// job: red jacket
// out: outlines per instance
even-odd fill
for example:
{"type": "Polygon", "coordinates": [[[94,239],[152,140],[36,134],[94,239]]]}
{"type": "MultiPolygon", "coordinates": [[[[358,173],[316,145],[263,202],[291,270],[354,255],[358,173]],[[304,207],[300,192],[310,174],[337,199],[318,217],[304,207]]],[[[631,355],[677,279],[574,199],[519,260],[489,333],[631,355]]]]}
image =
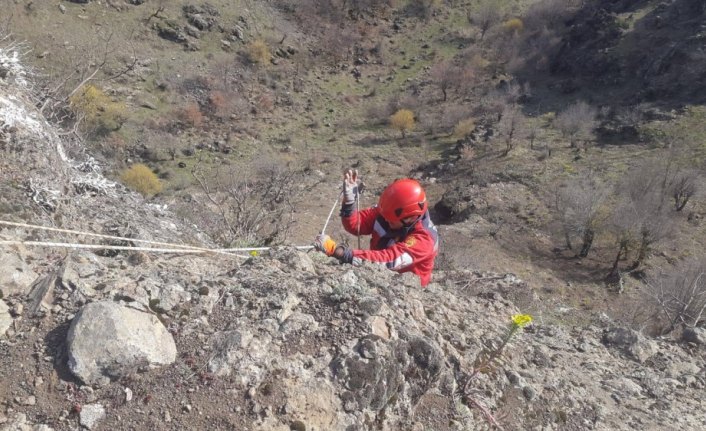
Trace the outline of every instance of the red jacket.
{"type": "Polygon", "coordinates": [[[437,230],[427,211],[413,226],[396,230],[392,230],[387,222],[381,216],[377,207],[372,207],[359,212],[342,210],[342,224],[349,233],[357,235],[360,220],[360,235],[371,235],[370,250],[352,250],[353,258],[351,263],[358,266],[363,260],[383,264],[388,268],[401,273],[412,272],[419,276],[423,287],[429,284],[434,264],[434,260],[438,252],[439,240],[437,230]]]}

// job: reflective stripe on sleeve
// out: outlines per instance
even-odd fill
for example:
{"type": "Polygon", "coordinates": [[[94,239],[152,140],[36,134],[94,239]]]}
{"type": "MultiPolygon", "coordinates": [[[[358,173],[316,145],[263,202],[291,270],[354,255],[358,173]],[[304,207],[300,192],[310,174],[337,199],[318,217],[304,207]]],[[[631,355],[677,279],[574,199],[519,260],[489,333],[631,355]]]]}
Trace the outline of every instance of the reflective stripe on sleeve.
{"type": "Polygon", "coordinates": [[[386,265],[389,269],[397,271],[405,268],[413,264],[413,257],[409,254],[405,252],[399,256],[391,262],[386,263],[386,265]]]}

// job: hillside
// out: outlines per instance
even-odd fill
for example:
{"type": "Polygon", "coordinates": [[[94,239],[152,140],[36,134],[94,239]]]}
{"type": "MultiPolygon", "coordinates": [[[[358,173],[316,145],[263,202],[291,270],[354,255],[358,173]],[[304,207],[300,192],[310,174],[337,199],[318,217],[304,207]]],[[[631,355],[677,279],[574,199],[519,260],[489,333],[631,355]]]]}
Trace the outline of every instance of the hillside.
{"type": "MultiPolygon", "coordinates": [[[[706,11],[702,0],[568,1],[559,0],[398,1],[77,1],[45,2],[0,0],[0,291],[0,381],[0,429],[117,429],[450,430],[529,427],[547,429],[700,429],[706,426],[700,394],[706,381],[704,347],[706,211],[706,57],[703,52],[706,11]],[[369,267],[338,266],[319,254],[298,252],[292,245],[308,245],[321,229],[338,193],[342,169],[353,166],[362,173],[366,188],[361,201],[370,206],[390,180],[409,175],[424,184],[442,241],[431,287],[421,291],[415,279],[369,267]],[[513,335],[503,361],[486,368],[478,363],[503,340],[513,315],[534,315],[534,323],[513,335]],[[17,242],[48,241],[112,245],[113,249],[46,248],[17,242]],[[266,252],[237,257],[205,250],[255,246],[273,247],[266,252]],[[105,347],[116,328],[150,337],[105,347]],[[107,236],[99,237],[33,229],[29,224],[107,236]],[[113,357],[80,359],[82,353],[110,350],[113,357]],[[413,121],[395,124],[392,115],[410,110],[413,121]],[[171,249],[168,253],[132,249],[149,246],[171,249]]],[[[326,231],[338,241],[356,244],[334,217],[326,231]]]]}
{"type": "MultiPolygon", "coordinates": [[[[3,430],[28,429],[147,429],[359,430],[378,429],[487,430],[488,421],[499,421],[504,428],[533,427],[568,429],[632,429],[636,428],[697,429],[706,422],[701,394],[704,389],[703,333],[691,345],[648,339],[603,317],[572,329],[544,323],[541,318],[509,340],[501,365],[479,359],[497,348],[519,310],[502,296],[528,286],[517,277],[464,271],[438,272],[434,284],[421,290],[417,279],[372,266],[355,269],[338,265],[321,256],[282,247],[245,260],[231,256],[185,256],[127,251],[109,255],[17,245],[2,250],[4,298],[0,302],[2,377],[0,425],[3,430]]],[[[86,214],[94,231],[106,231],[114,222],[93,212],[99,204],[103,214],[118,213],[123,221],[134,220],[133,239],[182,241],[166,231],[183,232],[186,228],[167,212],[157,212],[120,187],[108,194],[67,187],[54,196],[64,202],[61,214],[86,214]]],[[[14,139],[26,149],[47,141],[40,158],[25,161],[29,178],[46,180],[50,161],[61,142],[48,124],[31,118],[32,108],[19,102],[17,89],[3,84],[0,100],[17,100],[16,108],[27,113],[13,119],[14,139]]],[[[5,226],[0,232],[1,239],[56,240],[57,234],[5,226]]],[[[70,182],[83,174],[61,157],[50,163],[70,182]]],[[[41,216],[24,221],[46,223],[51,220],[41,216]]],[[[65,222],[80,225],[78,216],[65,222]]]]}

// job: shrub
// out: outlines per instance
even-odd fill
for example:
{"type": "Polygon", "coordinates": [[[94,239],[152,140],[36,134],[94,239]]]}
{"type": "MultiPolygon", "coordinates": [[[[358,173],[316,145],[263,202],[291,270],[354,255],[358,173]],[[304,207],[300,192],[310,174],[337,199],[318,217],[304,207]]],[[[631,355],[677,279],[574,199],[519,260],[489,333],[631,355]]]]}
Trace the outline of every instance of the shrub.
{"type": "Polygon", "coordinates": [[[593,136],[593,131],[596,126],[596,120],[597,112],[595,108],[582,101],[578,101],[568,107],[556,117],[554,124],[561,132],[563,136],[568,137],[572,148],[577,147],[577,141],[581,139],[590,140],[593,136]]]}
{"type": "Polygon", "coordinates": [[[226,112],[228,105],[228,100],[225,94],[220,91],[215,90],[210,92],[208,99],[208,107],[211,112],[218,116],[219,116],[226,112]]]}
{"type": "Polygon", "coordinates": [[[518,18],[511,18],[502,24],[503,29],[508,33],[512,34],[516,34],[521,33],[524,27],[524,24],[522,20],[518,18]]]}
{"type": "Polygon", "coordinates": [[[475,126],[475,122],[473,118],[459,121],[454,128],[453,137],[457,139],[464,139],[474,130],[475,126]]]}
{"type": "Polygon", "coordinates": [[[198,104],[194,102],[189,103],[189,104],[177,111],[176,115],[179,120],[186,125],[192,127],[198,127],[202,125],[203,121],[203,115],[198,104]]]}
{"type": "Polygon", "coordinates": [[[296,184],[303,178],[301,170],[292,168],[278,161],[268,160],[259,161],[255,160],[246,168],[221,171],[217,167],[206,171],[197,164],[192,171],[193,178],[202,189],[202,193],[193,195],[201,209],[197,212],[191,211],[192,203],[186,210],[186,216],[190,218],[220,244],[226,247],[231,247],[237,244],[255,244],[266,245],[281,244],[287,239],[294,224],[295,205],[291,198],[295,195],[296,184]]]}
{"type": "Polygon", "coordinates": [[[158,193],[162,190],[162,185],[157,176],[150,168],[143,164],[134,164],[123,172],[121,176],[121,181],[128,187],[140,193],[144,196],[152,196],[158,193]]]}
{"type": "Polygon", "coordinates": [[[83,118],[85,124],[89,131],[101,134],[119,129],[126,120],[126,109],[124,104],[112,100],[104,91],[97,87],[92,85],[87,85],[71,96],[69,100],[71,108],[75,114],[79,119],[83,118]]]}
{"type": "Polygon", "coordinates": [[[248,44],[246,48],[246,53],[248,58],[252,63],[257,64],[267,64],[270,60],[271,56],[269,48],[265,42],[261,39],[257,39],[248,44]]]}
{"type": "Polygon", "coordinates": [[[414,113],[407,109],[400,109],[394,114],[390,117],[390,123],[392,127],[400,131],[403,138],[406,136],[406,132],[412,129],[415,124],[414,113]]]}
{"type": "Polygon", "coordinates": [[[702,260],[689,261],[682,265],[649,278],[647,282],[647,289],[643,292],[656,308],[657,315],[663,334],[680,326],[685,327],[694,327],[702,322],[706,314],[706,261],[702,260]]]}

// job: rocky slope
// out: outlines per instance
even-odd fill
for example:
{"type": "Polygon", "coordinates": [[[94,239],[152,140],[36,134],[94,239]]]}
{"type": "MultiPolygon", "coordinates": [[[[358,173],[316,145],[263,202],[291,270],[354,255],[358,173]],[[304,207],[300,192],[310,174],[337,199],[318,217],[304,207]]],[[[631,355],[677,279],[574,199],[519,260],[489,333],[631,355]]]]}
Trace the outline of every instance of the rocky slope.
{"type": "MultiPolygon", "coordinates": [[[[417,279],[372,266],[348,268],[317,254],[308,254],[284,247],[245,259],[229,256],[168,254],[54,249],[3,243],[0,253],[0,381],[0,430],[126,429],[377,430],[487,430],[493,420],[508,429],[703,429],[706,425],[703,395],[706,385],[705,333],[689,333],[689,342],[646,338],[599,316],[577,328],[545,323],[540,315],[505,347],[504,361],[482,373],[472,373],[476,360],[491,343],[497,345],[507,332],[512,315],[521,312],[505,298],[514,291],[535,289],[512,275],[483,274],[469,271],[438,272],[428,289],[420,289],[417,279]]],[[[101,179],[99,169],[75,147],[73,152],[61,150],[67,145],[33,108],[17,69],[0,80],[3,166],[3,220],[114,234],[139,239],[210,246],[207,240],[162,208],[155,208],[122,188],[101,179]]],[[[0,240],[89,241],[15,226],[0,226],[0,240]]]]}

